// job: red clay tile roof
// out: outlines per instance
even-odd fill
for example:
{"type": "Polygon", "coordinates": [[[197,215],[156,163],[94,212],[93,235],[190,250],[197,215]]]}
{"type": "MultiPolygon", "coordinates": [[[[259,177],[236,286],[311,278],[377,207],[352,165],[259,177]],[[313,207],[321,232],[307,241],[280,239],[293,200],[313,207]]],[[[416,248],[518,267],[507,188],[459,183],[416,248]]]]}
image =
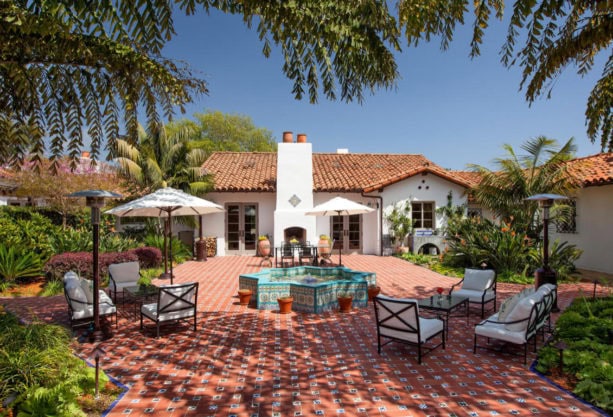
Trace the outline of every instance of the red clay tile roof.
{"type": "Polygon", "coordinates": [[[613,184],[613,153],[602,153],[575,159],[568,162],[569,166],[568,167],[570,173],[578,177],[584,187],[613,184]]]}
{"type": "MultiPolygon", "coordinates": [[[[472,185],[467,174],[461,171],[448,171],[431,162],[422,155],[400,154],[357,154],[313,153],[313,172],[314,192],[370,192],[423,172],[434,174],[465,187],[472,185]]],[[[214,177],[214,191],[274,192],[276,188],[276,153],[260,153],[216,152],[206,161],[203,168],[214,177]]]]}
{"type": "Polygon", "coordinates": [[[207,174],[213,175],[214,181],[214,191],[231,191],[272,192],[276,191],[277,153],[251,152],[216,152],[211,155],[203,165],[207,174]]]}

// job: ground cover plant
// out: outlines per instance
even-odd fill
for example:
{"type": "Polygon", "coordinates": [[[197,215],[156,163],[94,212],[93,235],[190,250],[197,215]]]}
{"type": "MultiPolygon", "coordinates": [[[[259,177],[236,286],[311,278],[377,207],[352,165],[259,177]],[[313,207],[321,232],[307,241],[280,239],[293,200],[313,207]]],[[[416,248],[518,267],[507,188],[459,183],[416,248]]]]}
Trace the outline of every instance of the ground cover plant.
{"type": "Polygon", "coordinates": [[[74,355],[71,346],[71,339],[68,329],[61,326],[36,322],[22,325],[14,315],[5,311],[0,304],[0,404],[5,405],[0,410],[0,416],[41,416],[74,417],[90,415],[99,415],[117,396],[121,390],[109,382],[108,376],[101,372],[99,385],[101,396],[99,401],[92,402],[95,385],[95,371],[74,355]],[[87,405],[87,414],[83,408],[87,405]]]}
{"type": "Polygon", "coordinates": [[[561,314],[557,321],[553,340],[539,351],[538,358],[537,370],[551,377],[560,384],[588,402],[610,413],[613,411],[613,295],[605,298],[594,299],[578,298],[561,314]]]}

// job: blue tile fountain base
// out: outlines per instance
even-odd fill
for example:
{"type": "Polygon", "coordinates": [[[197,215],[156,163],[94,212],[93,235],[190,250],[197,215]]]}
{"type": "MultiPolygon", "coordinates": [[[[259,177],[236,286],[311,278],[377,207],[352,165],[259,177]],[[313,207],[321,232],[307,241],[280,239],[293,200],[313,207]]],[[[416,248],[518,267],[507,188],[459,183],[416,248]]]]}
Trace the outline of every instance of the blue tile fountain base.
{"type": "Polygon", "coordinates": [[[339,309],[337,298],[338,294],[351,294],[353,298],[353,307],[359,308],[368,307],[368,285],[376,285],[376,274],[372,272],[355,271],[344,267],[331,267],[327,268],[307,266],[288,268],[268,268],[252,274],[240,274],[239,279],[239,289],[249,289],[253,291],[252,301],[258,309],[274,310],[278,309],[277,298],[284,296],[293,296],[292,310],[301,312],[318,313],[339,309]]]}

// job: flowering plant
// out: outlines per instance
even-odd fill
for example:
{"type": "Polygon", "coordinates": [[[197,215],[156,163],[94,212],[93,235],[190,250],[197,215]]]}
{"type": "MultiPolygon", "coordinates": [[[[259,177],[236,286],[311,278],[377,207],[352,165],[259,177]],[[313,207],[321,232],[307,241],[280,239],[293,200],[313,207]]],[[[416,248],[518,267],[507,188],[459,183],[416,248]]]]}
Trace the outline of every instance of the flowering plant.
{"type": "Polygon", "coordinates": [[[441,295],[444,291],[445,290],[441,287],[438,287],[436,290],[439,295],[441,295]]]}

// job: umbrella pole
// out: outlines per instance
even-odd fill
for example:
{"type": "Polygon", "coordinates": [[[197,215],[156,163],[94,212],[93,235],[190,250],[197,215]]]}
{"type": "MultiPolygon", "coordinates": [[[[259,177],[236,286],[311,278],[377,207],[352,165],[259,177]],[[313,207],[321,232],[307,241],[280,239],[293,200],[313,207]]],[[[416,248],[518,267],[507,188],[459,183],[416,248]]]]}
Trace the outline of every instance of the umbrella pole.
{"type": "Polygon", "coordinates": [[[168,226],[169,234],[169,252],[170,272],[170,280],[172,286],[173,284],[173,268],[172,247],[172,219],[170,215],[170,212],[168,212],[168,222],[169,228],[168,226]]]}

